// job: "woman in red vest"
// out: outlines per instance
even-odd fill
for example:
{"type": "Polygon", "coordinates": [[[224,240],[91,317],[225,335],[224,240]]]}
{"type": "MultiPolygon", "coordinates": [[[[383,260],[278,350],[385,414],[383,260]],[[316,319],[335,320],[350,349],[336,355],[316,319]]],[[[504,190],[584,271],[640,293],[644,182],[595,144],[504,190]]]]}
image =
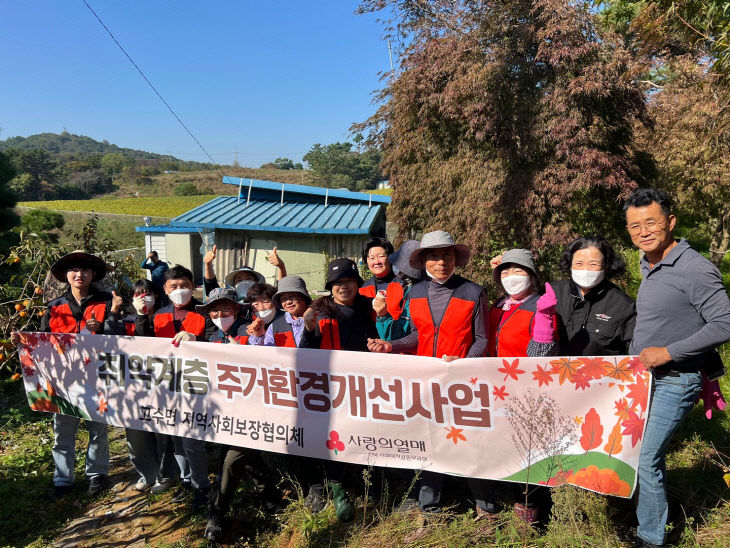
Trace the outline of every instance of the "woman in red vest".
{"type": "Polygon", "coordinates": [[[372,300],[373,316],[378,320],[378,324],[385,328],[388,324],[398,320],[402,312],[403,306],[404,289],[402,280],[397,277],[389,258],[394,252],[394,247],[386,238],[374,237],[364,243],[362,257],[372,275],[359,289],[360,294],[372,300]]]}
{"type": "Polygon", "coordinates": [[[532,253],[524,249],[513,249],[504,253],[494,268],[494,280],[505,289],[506,296],[498,300],[491,309],[489,320],[489,356],[498,357],[513,357],[557,355],[559,348],[556,338],[556,329],[555,308],[557,300],[550,285],[546,283],[546,292],[541,297],[538,291],[538,278],[532,253]]]}
{"type": "MultiPolygon", "coordinates": [[[[91,284],[104,278],[107,270],[106,263],[100,258],[82,251],[75,251],[60,258],[51,266],[51,274],[56,280],[69,285],[64,294],[50,302],[41,322],[40,330],[45,332],[93,334],[113,334],[119,331],[119,314],[122,308],[122,299],[116,295],[94,289],[91,284]]],[[[74,481],[75,437],[80,421],[77,417],[55,413],[54,418],[54,443],[52,451],[55,466],[53,499],[57,499],[66,495],[72,490],[74,481]]],[[[86,457],[86,475],[89,481],[88,494],[95,497],[108,487],[109,452],[107,424],[89,421],[84,421],[89,434],[89,442],[86,457]]],[[[16,345],[22,338],[15,331],[10,337],[16,345]]]]}
{"type": "MultiPolygon", "coordinates": [[[[481,286],[455,274],[455,268],[466,264],[470,257],[470,250],[464,244],[456,244],[450,234],[440,230],[424,234],[419,248],[412,253],[409,262],[412,267],[418,269],[425,268],[428,279],[415,285],[411,290],[409,300],[412,332],[403,338],[390,342],[379,339],[369,340],[368,348],[375,352],[396,352],[415,353],[420,356],[440,357],[447,361],[468,357],[481,357],[485,355],[487,347],[488,304],[486,294],[481,286]]],[[[437,512],[441,510],[441,494],[444,478],[442,474],[422,471],[417,500],[409,496],[403,504],[403,509],[419,506],[423,512],[437,512]]],[[[407,541],[414,542],[427,531],[418,529],[407,541]]]]}

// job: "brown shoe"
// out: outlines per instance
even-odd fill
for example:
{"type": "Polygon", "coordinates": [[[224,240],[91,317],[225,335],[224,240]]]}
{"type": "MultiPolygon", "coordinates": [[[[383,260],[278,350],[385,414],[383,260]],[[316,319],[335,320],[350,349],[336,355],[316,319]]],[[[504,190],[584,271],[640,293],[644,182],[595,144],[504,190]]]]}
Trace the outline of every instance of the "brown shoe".
{"type": "Polygon", "coordinates": [[[426,537],[429,533],[428,526],[422,525],[417,528],[406,535],[403,540],[405,544],[412,544],[426,537]]]}
{"type": "Polygon", "coordinates": [[[473,521],[479,521],[483,520],[488,521],[493,521],[499,518],[499,514],[487,511],[483,509],[477,505],[476,508],[476,515],[473,521]]]}

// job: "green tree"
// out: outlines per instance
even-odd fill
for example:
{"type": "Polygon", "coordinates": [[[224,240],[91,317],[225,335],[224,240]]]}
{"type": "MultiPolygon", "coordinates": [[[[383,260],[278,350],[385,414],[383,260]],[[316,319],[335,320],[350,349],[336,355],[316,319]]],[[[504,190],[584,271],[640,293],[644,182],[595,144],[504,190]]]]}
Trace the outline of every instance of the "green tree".
{"type": "Polygon", "coordinates": [[[195,183],[191,182],[184,182],[177,185],[173,190],[173,194],[177,196],[189,196],[198,195],[199,191],[195,183]]]}
{"type": "Polygon", "coordinates": [[[275,158],[277,159],[273,162],[277,169],[290,170],[294,169],[294,162],[287,158],[275,158]]]}
{"type": "Polygon", "coordinates": [[[129,161],[126,157],[119,153],[108,153],[102,157],[100,164],[104,174],[112,180],[120,176],[125,166],[128,165],[129,161]]]}
{"type": "Polygon", "coordinates": [[[62,214],[44,209],[33,209],[21,217],[21,226],[24,232],[33,233],[49,242],[58,243],[58,234],[51,231],[62,229],[65,224],[65,220],[62,214]]]}
{"type": "Polygon", "coordinates": [[[391,76],[378,98],[382,105],[371,119],[354,129],[370,130],[369,141],[382,145],[384,169],[394,190],[389,216],[405,238],[427,229],[443,228],[477,252],[471,267],[487,278],[487,258],[495,251],[518,245],[543,253],[557,249],[578,233],[600,233],[610,237],[626,237],[617,201],[637,186],[638,170],[631,151],[634,125],[646,119],[644,94],[632,79],[632,57],[612,35],[600,33],[588,2],[501,0],[487,3],[472,1],[453,2],[394,0],[365,0],[359,11],[391,10],[395,18],[390,36],[401,50],[399,71],[391,76]]]}
{"type": "Polygon", "coordinates": [[[9,247],[17,243],[17,236],[9,231],[14,227],[18,225],[19,218],[12,209],[17,202],[16,197],[9,185],[15,174],[15,170],[6,155],[0,153],[0,254],[6,254],[9,247]]]}
{"type": "Polygon", "coordinates": [[[33,194],[33,177],[28,173],[22,173],[12,179],[9,183],[9,187],[20,200],[26,200],[31,198],[33,194]]]}
{"type": "Polygon", "coordinates": [[[31,149],[22,151],[15,157],[15,166],[18,173],[26,173],[30,174],[35,184],[39,186],[43,180],[52,183],[55,179],[54,174],[57,164],[50,153],[42,149],[31,149]]]}
{"type": "Polygon", "coordinates": [[[302,159],[309,164],[311,171],[311,180],[316,185],[336,188],[342,187],[352,190],[374,189],[380,174],[380,165],[381,155],[379,149],[374,146],[368,146],[358,150],[353,150],[353,143],[347,142],[338,142],[328,145],[315,144],[302,159]]]}

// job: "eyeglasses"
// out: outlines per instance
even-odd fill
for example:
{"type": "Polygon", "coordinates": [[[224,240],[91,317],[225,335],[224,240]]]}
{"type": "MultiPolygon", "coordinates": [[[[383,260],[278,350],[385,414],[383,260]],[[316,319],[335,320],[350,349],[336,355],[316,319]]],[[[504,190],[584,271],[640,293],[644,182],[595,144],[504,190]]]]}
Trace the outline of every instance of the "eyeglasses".
{"type": "Polygon", "coordinates": [[[388,255],[386,254],[381,254],[377,255],[371,255],[366,258],[369,260],[375,260],[377,259],[384,260],[388,258],[388,255]]]}
{"type": "Polygon", "coordinates": [[[571,266],[575,269],[582,269],[583,267],[587,267],[591,269],[596,270],[603,268],[603,263],[599,261],[592,261],[585,263],[581,261],[574,261],[571,266]]]}
{"type": "Polygon", "coordinates": [[[655,233],[661,231],[664,227],[663,222],[653,221],[648,221],[645,223],[634,223],[630,225],[627,225],[627,229],[630,235],[639,235],[644,227],[649,233],[655,233]]]}

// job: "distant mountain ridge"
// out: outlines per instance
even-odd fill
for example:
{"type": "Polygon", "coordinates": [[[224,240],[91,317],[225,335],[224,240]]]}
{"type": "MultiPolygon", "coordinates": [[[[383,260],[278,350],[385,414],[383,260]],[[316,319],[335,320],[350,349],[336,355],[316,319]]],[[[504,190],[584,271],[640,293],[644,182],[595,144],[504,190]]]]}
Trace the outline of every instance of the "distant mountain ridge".
{"type": "Polygon", "coordinates": [[[183,161],[169,155],[162,155],[140,150],[119,147],[105,140],[99,141],[87,136],[73,134],[68,132],[62,132],[61,134],[51,133],[44,133],[23,137],[18,136],[9,138],[0,142],[0,152],[12,148],[21,150],[34,149],[42,149],[54,154],[71,157],[79,155],[84,156],[95,154],[104,155],[110,153],[119,153],[126,157],[138,160],[162,160],[183,161]]]}

